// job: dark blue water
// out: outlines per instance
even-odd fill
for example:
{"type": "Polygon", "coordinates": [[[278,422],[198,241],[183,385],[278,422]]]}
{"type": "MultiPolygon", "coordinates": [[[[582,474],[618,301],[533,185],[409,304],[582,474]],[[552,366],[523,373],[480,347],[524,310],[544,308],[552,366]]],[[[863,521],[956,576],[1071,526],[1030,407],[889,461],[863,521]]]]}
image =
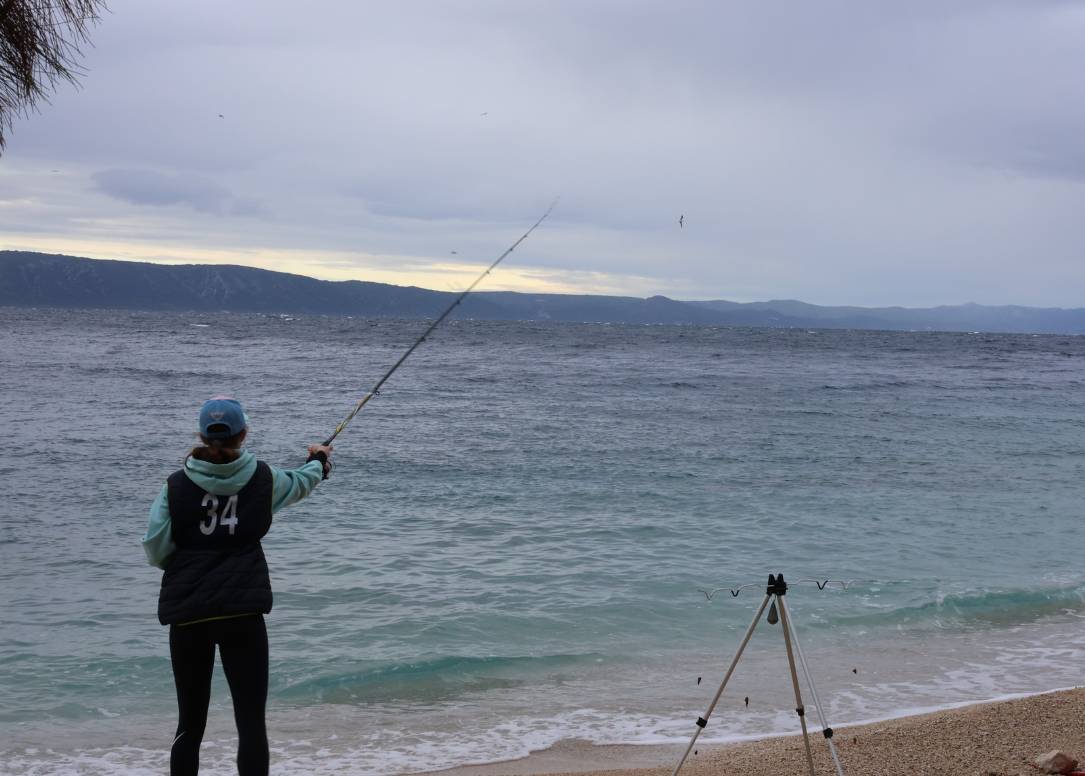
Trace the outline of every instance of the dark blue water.
{"type": "MultiPolygon", "coordinates": [[[[338,440],[336,473],[309,500],[279,514],[265,545],[273,573],[271,739],[278,772],[392,773],[514,756],[570,736],[601,742],[683,740],[712,694],[764,590],[705,597],[698,588],[735,587],[783,570],[790,579],[853,580],[847,589],[796,582],[788,600],[818,688],[834,723],[1077,683],[1084,651],[1081,499],[1085,432],[1085,340],[1077,337],[452,322],[421,348],[338,440]]],[[[0,470],[8,489],[0,510],[0,585],[5,623],[0,635],[0,756],[11,773],[151,773],[162,769],[172,732],[173,697],[166,636],[154,617],[159,572],[145,564],[139,543],[151,499],[192,443],[198,404],[217,392],[239,396],[252,419],[251,449],[277,466],[301,464],[305,445],[326,435],[427,324],[421,321],[19,310],[0,308],[0,426],[9,432],[0,470]]],[[[734,679],[733,698],[755,698],[740,714],[729,689],[706,738],[789,730],[795,725],[779,629],[761,625],[734,679]]],[[[218,677],[205,761],[230,763],[234,736],[225,685],[218,677]]]]}

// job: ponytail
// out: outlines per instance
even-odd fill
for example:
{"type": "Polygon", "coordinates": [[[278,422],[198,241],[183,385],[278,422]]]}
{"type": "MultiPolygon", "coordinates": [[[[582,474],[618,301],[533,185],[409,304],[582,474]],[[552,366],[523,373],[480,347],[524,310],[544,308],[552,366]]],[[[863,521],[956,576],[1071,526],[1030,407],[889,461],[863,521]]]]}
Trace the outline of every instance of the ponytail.
{"type": "Polygon", "coordinates": [[[241,453],[241,446],[246,432],[244,430],[231,437],[220,439],[209,439],[201,434],[200,439],[201,443],[193,447],[185,458],[192,457],[209,463],[218,464],[228,463],[237,459],[241,453]]]}

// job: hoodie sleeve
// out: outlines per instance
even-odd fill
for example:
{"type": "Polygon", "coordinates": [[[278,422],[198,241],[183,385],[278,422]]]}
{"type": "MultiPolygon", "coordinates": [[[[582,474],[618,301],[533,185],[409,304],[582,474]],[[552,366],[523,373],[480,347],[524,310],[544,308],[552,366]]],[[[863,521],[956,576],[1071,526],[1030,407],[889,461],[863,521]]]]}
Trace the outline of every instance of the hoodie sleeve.
{"type": "Polygon", "coordinates": [[[176,548],[172,538],[172,530],[171,519],[167,499],[167,486],[163,485],[160,492],[154,501],[149,511],[148,529],[142,540],[142,545],[147,557],[149,564],[164,569],[167,560],[172,555],[176,548]]]}
{"type": "Polygon", "coordinates": [[[273,478],[272,512],[276,512],[299,501],[309,495],[323,477],[323,466],[320,461],[311,461],[298,468],[290,470],[271,467],[273,478]]]}

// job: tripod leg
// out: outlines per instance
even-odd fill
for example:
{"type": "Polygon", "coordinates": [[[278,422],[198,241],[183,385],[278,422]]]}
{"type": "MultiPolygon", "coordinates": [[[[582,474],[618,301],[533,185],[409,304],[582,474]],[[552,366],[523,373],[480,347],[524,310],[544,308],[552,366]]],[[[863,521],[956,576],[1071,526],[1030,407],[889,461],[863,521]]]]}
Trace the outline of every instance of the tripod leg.
{"type": "Polygon", "coordinates": [[[719,700],[728,682],[736,667],[739,660],[751,637],[756,626],[768,604],[773,594],[767,593],[747,630],[738,650],[731,663],[715,695],[703,716],[697,719],[697,728],[693,735],[687,748],[670,776],[677,776],[708,720],[719,700]]]}
{"type": "Polygon", "coordinates": [[[800,720],[807,762],[810,776],[815,776],[815,772],[805,717],[805,712],[801,696],[800,687],[798,680],[790,633],[790,621],[783,601],[783,597],[778,595],[777,600],[781,624],[784,636],[790,672],[795,696],[796,710],[800,720]]]}
{"type": "MultiPolygon", "coordinates": [[[[828,726],[826,717],[818,696],[809,668],[790,618],[788,616],[787,621],[790,627],[792,640],[810,691],[829,750],[838,776],[845,776],[844,771],[836,751],[833,741],[833,729],[828,726]]],[[[787,609],[782,600],[780,600],[781,609],[787,609]]]]}

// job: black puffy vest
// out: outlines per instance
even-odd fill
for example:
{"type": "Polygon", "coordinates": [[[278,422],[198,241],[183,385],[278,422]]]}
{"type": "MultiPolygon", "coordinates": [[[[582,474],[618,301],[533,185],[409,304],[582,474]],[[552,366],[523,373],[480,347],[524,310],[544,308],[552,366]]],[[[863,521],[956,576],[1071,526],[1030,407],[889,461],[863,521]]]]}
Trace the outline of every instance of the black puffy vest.
{"type": "Polygon", "coordinates": [[[271,470],[265,463],[258,461],[255,473],[242,489],[233,496],[217,496],[200,489],[181,469],[167,479],[167,498],[176,550],[167,562],[161,585],[158,608],[159,621],[164,625],[232,615],[269,612],[273,604],[268,569],[260,541],[270,528],[273,481],[271,470]]]}

